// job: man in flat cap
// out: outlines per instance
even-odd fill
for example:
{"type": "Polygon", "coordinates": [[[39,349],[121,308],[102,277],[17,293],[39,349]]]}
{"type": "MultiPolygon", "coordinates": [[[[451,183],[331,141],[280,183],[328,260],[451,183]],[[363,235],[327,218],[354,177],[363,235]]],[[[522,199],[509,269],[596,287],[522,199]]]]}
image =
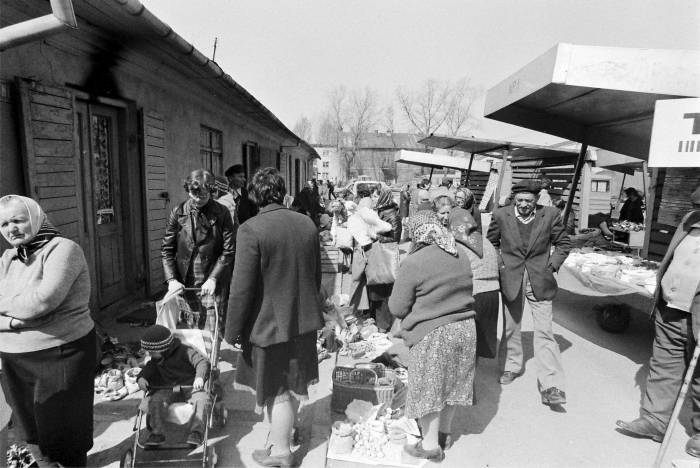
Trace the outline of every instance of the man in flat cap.
{"type": "Polygon", "coordinates": [[[553,274],[565,260],[571,248],[569,239],[557,208],[537,205],[536,200],[542,184],[536,180],[522,180],[512,187],[513,203],[494,211],[487,235],[488,240],[500,251],[499,262],[501,289],[505,310],[505,342],[507,349],[505,368],[500,378],[501,385],[509,384],[523,372],[523,356],[521,332],[521,322],[525,299],[529,305],[533,316],[534,336],[534,355],[542,404],[548,405],[561,405],[566,403],[564,370],[562,366],[559,347],[554,338],[552,326],[552,300],[557,292],[557,283],[553,274]]]}
{"type": "MultiPolygon", "coordinates": [[[[653,439],[658,442],[662,441],[681,387],[688,363],[695,347],[700,329],[700,273],[700,219],[700,186],[690,196],[694,208],[681,221],[671,241],[657,273],[657,282],[654,300],[655,335],[643,399],[639,418],[629,422],[617,421],[617,425],[625,434],[653,439]]],[[[700,457],[700,364],[695,368],[691,384],[692,415],[691,422],[693,435],[688,441],[685,448],[687,453],[695,457],[700,457]]]]}

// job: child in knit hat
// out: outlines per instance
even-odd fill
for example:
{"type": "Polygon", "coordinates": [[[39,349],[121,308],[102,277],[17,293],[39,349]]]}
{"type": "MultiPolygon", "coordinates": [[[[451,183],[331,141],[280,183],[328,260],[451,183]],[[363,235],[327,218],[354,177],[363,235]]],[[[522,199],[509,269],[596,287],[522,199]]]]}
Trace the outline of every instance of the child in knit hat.
{"type": "Polygon", "coordinates": [[[140,344],[150,357],[150,361],[144,366],[137,379],[139,387],[146,393],[147,409],[150,419],[151,432],[145,444],[149,446],[158,446],[165,442],[164,422],[169,404],[184,401],[194,405],[194,414],[191,421],[190,432],[186,443],[196,447],[201,444],[205,426],[206,415],[211,409],[211,397],[204,387],[204,383],[209,374],[210,364],[209,359],[192,347],[182,344],[178,338],[174,336],[169,329],[161,325],[154,325],[147,329],[140,344]],[[178,385],[192,386],[192,390],[184,390],[175,394],[172,388],[155,390],[151,387],[173,387],[178,385]]]}

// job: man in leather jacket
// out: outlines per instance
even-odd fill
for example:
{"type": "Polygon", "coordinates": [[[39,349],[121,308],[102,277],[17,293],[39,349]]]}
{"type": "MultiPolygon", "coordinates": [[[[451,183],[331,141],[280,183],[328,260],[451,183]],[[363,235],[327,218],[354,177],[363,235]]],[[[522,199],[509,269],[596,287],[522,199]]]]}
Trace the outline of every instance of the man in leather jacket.
{"type": "MultiPolygon", "coordinates": [[[[169,293],[180,292],[186,287],[201,288],[202,295],[201,302],[203,307],[214,298],[220,306],[220,314],[224,313],[222,308],[228,298],[229,282],[235,254],[235,236],[233,223],[228,209],[211,198],[211,190],[214,186],[214,178],[211,173],[203,169],[192,171],[185,181],[184,186],[189,198],[175,207],[170,214],[163,239],[161,252],[164,271],[169,293]]],[[[184,296],[192,308],[204,312],[200,307],[200,299],[188,292],[184,296]]],[[[203,326],[206,313],[197,325],[203,326]]]]}

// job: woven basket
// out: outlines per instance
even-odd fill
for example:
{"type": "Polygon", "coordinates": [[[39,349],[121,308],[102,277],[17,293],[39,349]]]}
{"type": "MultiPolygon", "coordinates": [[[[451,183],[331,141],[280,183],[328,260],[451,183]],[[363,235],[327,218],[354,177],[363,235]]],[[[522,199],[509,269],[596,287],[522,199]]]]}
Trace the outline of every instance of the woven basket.
{"type": "Polygon", "coordinates": [[[394,394],[394,388],[396,381],[396,377],[393,371],[379,364],[370,368],[347,367],[339,366],[334,368],[332,377],[333,387],[331,402],[331,410],[340,413],[344,412],[349,404],[355,399],[367,401],[375,405],[380,404],[391,404],[394,394]],[[384,377],[388,379],[389,383],[382,385],[378,384],[379,379],[384,377]]]}

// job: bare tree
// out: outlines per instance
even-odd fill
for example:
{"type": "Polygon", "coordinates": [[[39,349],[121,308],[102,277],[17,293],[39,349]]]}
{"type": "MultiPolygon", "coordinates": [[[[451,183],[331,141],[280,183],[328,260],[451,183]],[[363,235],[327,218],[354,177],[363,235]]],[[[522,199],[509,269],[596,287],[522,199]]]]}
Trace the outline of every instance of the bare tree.
{"type": "Polygon", "coordinates": [[[469,124],[471,107],[477,95],[470,86],[468,79],[464,78],[453,84],[449,81],[440,81],[433,79],[427,80],[418,88],[414,90],[409,90],[398,88],[396,92],[401,111],[404,116],[417,133],[422,136],[427,136],[440,130],[445,130],[454,136],[459,133],[469,124]]]}
{"type": "Polygon", "coordinates": [[[334,146],[338,144],[338,128],[336,123],[335,125],[333,116],[327,110],[319,120],[319,124],[316,135],[317,135],[317,142],[322,145],[332,145],[334,146]]]}
{"type": "Polygon", "coordinates": [[[383,120],[382,122],[387,132],[394,132],[395,128],[395,112],[394,107],[391,103],[384,108],[383,115],[383,120]]]}
{"type": "Polygon", "coordinates": [[[373,128],[377,121],[378,113],[377,93],[368,86],[361,90],[354,90],[350,96],[347,116],[350,145],[349,151],[343,151],[345,159],[347,173],[349,174],[356,160],[362,136],[373,128]]]}
{"type": "Polygon", "coordinates": [[[307,117],[302,115],[297,121],[294,126],[293,131],[298,137],[307,142],[310,142],[312,139],[312,123],[307,117]]]}

